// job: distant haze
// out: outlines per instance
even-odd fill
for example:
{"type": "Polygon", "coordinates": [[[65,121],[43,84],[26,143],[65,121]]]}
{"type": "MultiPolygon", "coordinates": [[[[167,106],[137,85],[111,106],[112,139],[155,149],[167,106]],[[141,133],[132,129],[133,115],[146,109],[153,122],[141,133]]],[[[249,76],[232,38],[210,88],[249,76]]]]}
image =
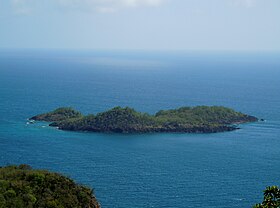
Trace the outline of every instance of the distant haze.
{"type": "Polygon", "coordinates": [[[74,49],[95,49],[152,50],[245,50],[253,51],[280,50],[280,0],[275,0],[0,0],[0,48],[51,48],[74,49]]]}

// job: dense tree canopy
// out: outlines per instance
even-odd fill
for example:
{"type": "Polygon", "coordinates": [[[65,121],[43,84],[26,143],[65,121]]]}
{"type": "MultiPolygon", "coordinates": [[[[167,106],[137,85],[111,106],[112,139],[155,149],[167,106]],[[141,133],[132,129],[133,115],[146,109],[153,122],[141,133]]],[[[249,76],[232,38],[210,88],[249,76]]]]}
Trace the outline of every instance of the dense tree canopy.
{"type": "Polygon", "coordinates": [[[65,120],[65,119],[78,118],[82,116],[83,115],[79,112],[69,107],[61,107],[63,108],[59,108],[51,112],[43,114],[38,115],[31,118],[31,120],[40,120],[49,122],[65,120]]]}
{"type": "Polygon", "coordinates": [[[59,174],[41,170],[32,170],[30,166],[26,165],[22,165],[18,166],[9,166],[0,168],[0,208],[98,208],[100,207],[91,189],[77,184],[72,180],[59,174]]]}
{"type": "Polygon", "coordinates": [[[82,114],[72,109],[72,110],[60,108],[52,112],[32,117],[32,119],[53,122],[49,125],[58,127],[59,129],[77,131],[109,132],[128,133],[160,132],[178,132],[201,133],[211,133],[215,132],[230,131],[238,128],[232,124],[236,124],[255,121],[258,119],[255,117],[240,113],[228,108],[216,106],[208,107],[210,106],[199,106],[197,107],[183,107],[178,109],[166,110],[162,110],[154,115],[150,115],[146,113],[140,113],[129,107],[122,108],[120,107],[116,107],[110,110],[94,115],[83,116],[82,114]],[[64,114],[60,112],[66,112],[64,114]]]}

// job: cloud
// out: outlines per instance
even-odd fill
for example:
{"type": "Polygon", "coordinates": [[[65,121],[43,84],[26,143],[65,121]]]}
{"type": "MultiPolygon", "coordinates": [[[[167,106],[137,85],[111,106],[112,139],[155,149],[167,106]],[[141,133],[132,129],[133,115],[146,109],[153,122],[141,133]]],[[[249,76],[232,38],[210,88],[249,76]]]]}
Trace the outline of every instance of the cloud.
{"type": "Polygon", "coordinates": [[[28,6],[28,4],[29,0],[11,0],[11,5],[12,3],[13,10],[15,14],[23,14],[25,15],[30,13],[31,11],[31,7],[28,6]]]}
{"type": "Polygon", "coordinates": [[[231,4],[234,6],[238,7],[242,7],[251,8],[255,6],[257,0],[231,0],[231,4]]]}
{"type": "Polygon", "coordinates": [[[16,13],[31,11],[34,7],[42,5],[46,2],[50,3],[54,5],[68,9],[79,10],[95,11],[103,13],[114,12],[124,9],[142,7],[156,7],[160,5],[165,0],[10,0],[16,13]]]}
{"type": "Polygon", "coordinates": [[[152,7],[159,6],[162,2],[164,0],[58,0],[59,4],[65,7],[76,9],[83,9],[101,12],[113,12],[118,11],[122,9],[132,8],[141,7],[152,7]]]}

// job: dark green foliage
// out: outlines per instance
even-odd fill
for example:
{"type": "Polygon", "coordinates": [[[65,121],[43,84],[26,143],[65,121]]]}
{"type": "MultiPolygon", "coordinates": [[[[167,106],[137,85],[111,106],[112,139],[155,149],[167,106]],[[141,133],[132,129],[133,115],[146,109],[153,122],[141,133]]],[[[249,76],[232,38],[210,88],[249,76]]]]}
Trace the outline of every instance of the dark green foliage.
{"type": "MultiPolygon", "coordinates": [[[[205,106],[200,106],[196,107],[185,107],[177,109],[163,111],[163,109],[154,115],[138,112],[131,108],[127,107],[124,108],[116,107],[110,110],[96,115],[80,116],[70,118],[55,120],[49,125],[58,127],[59,129],[77,131],[109,132],[126,133],[162,132],[178,132],[201,133],[209,133],[235,130],[237,127],[231,125],[234,124],[257,121],[257,118],[240,113],[228,108],[215,106],[211,107],[205,106]]],[[[44,115],[49,115],[53,113],[41,114],[44,115]]],[[[35,120],[41,120],[40,118],[35,120]]],[[[35,116],[34,118],[39,118],[35,116]]]]}
{"type": "Polygon", "coordinates": [[[270,186],[272,187],[267,187],[265,191],[264,192],[264,199],[262,203],[261,204],[257,204],[253,207],[256,208],[280,208],[280,189],[276,186],[270,186]]]}
{"type": "Polygon", "coordinates": [[[97,114],[96,116],[92,115],[86,116],[80,119],[74,119],[62,121],[55,122],[50,125],[53,126],[57,126],[61,129],[69,130],[82,131],[107,132],[117,132],[122,133],[135,132],[139,132],[139,131],[143,132],[148,131],[149,126],[154,126],[155,122],[153,117],[147,114],[143,114],[135,111],[134,109],[128,108],[115,107],[115,108],[105,112],[97,114]]]}
{"type": "Polygon", "coordinates": [[[9,166],[0,168],[0,208],[98,208],[100,207],[96,199],[93,195],[92,190],[83,186],[75,184],[73,180],[56,173],[52,173],[42,170],[32,170],[30,166],[26,165],[22,165],[18,166],[9,166]]]}
{"type": "Polygon", "coordinates": [[[73,118],[77,118],[82,117],[82,114],[79,112],[69,107],[61,107],[63,108],[59,108],[51,112],[43,114],[38,115],[31,118],[29,119],[33,120],[37,120],[49,122],[58,121],[60,121],[73,118]]]}
{"type": "Polygon", "coordinates": [[[220,124],[230,124],[242,122],[244,120],[248,120],[252,119],[253,122],[256,119],[253,117],[251,117],[235,111],[231,109],[223,107],[215,106],[197,106],[199,107],[194,107],[192,108],[188,107],[184,107],[177,109],[174,110],[160,111],[156,114],[156,118],[169,121],[171,119],[177,122],[183,123],[196,124],[202,124],[200,123],[209,124],[213,124],[211,123],[220,124]]]}

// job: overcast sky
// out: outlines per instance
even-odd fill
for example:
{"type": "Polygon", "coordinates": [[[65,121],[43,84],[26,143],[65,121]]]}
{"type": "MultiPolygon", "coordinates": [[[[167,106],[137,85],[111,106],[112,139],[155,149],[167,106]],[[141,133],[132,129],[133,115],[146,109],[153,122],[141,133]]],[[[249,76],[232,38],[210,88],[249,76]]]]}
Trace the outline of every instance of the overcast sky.
{"type": "Polygon", "coordinates": [[[104,49],[185,50],[280,50],[280,0],[0,0],[0,48],[39,48],[104,49]]]}

